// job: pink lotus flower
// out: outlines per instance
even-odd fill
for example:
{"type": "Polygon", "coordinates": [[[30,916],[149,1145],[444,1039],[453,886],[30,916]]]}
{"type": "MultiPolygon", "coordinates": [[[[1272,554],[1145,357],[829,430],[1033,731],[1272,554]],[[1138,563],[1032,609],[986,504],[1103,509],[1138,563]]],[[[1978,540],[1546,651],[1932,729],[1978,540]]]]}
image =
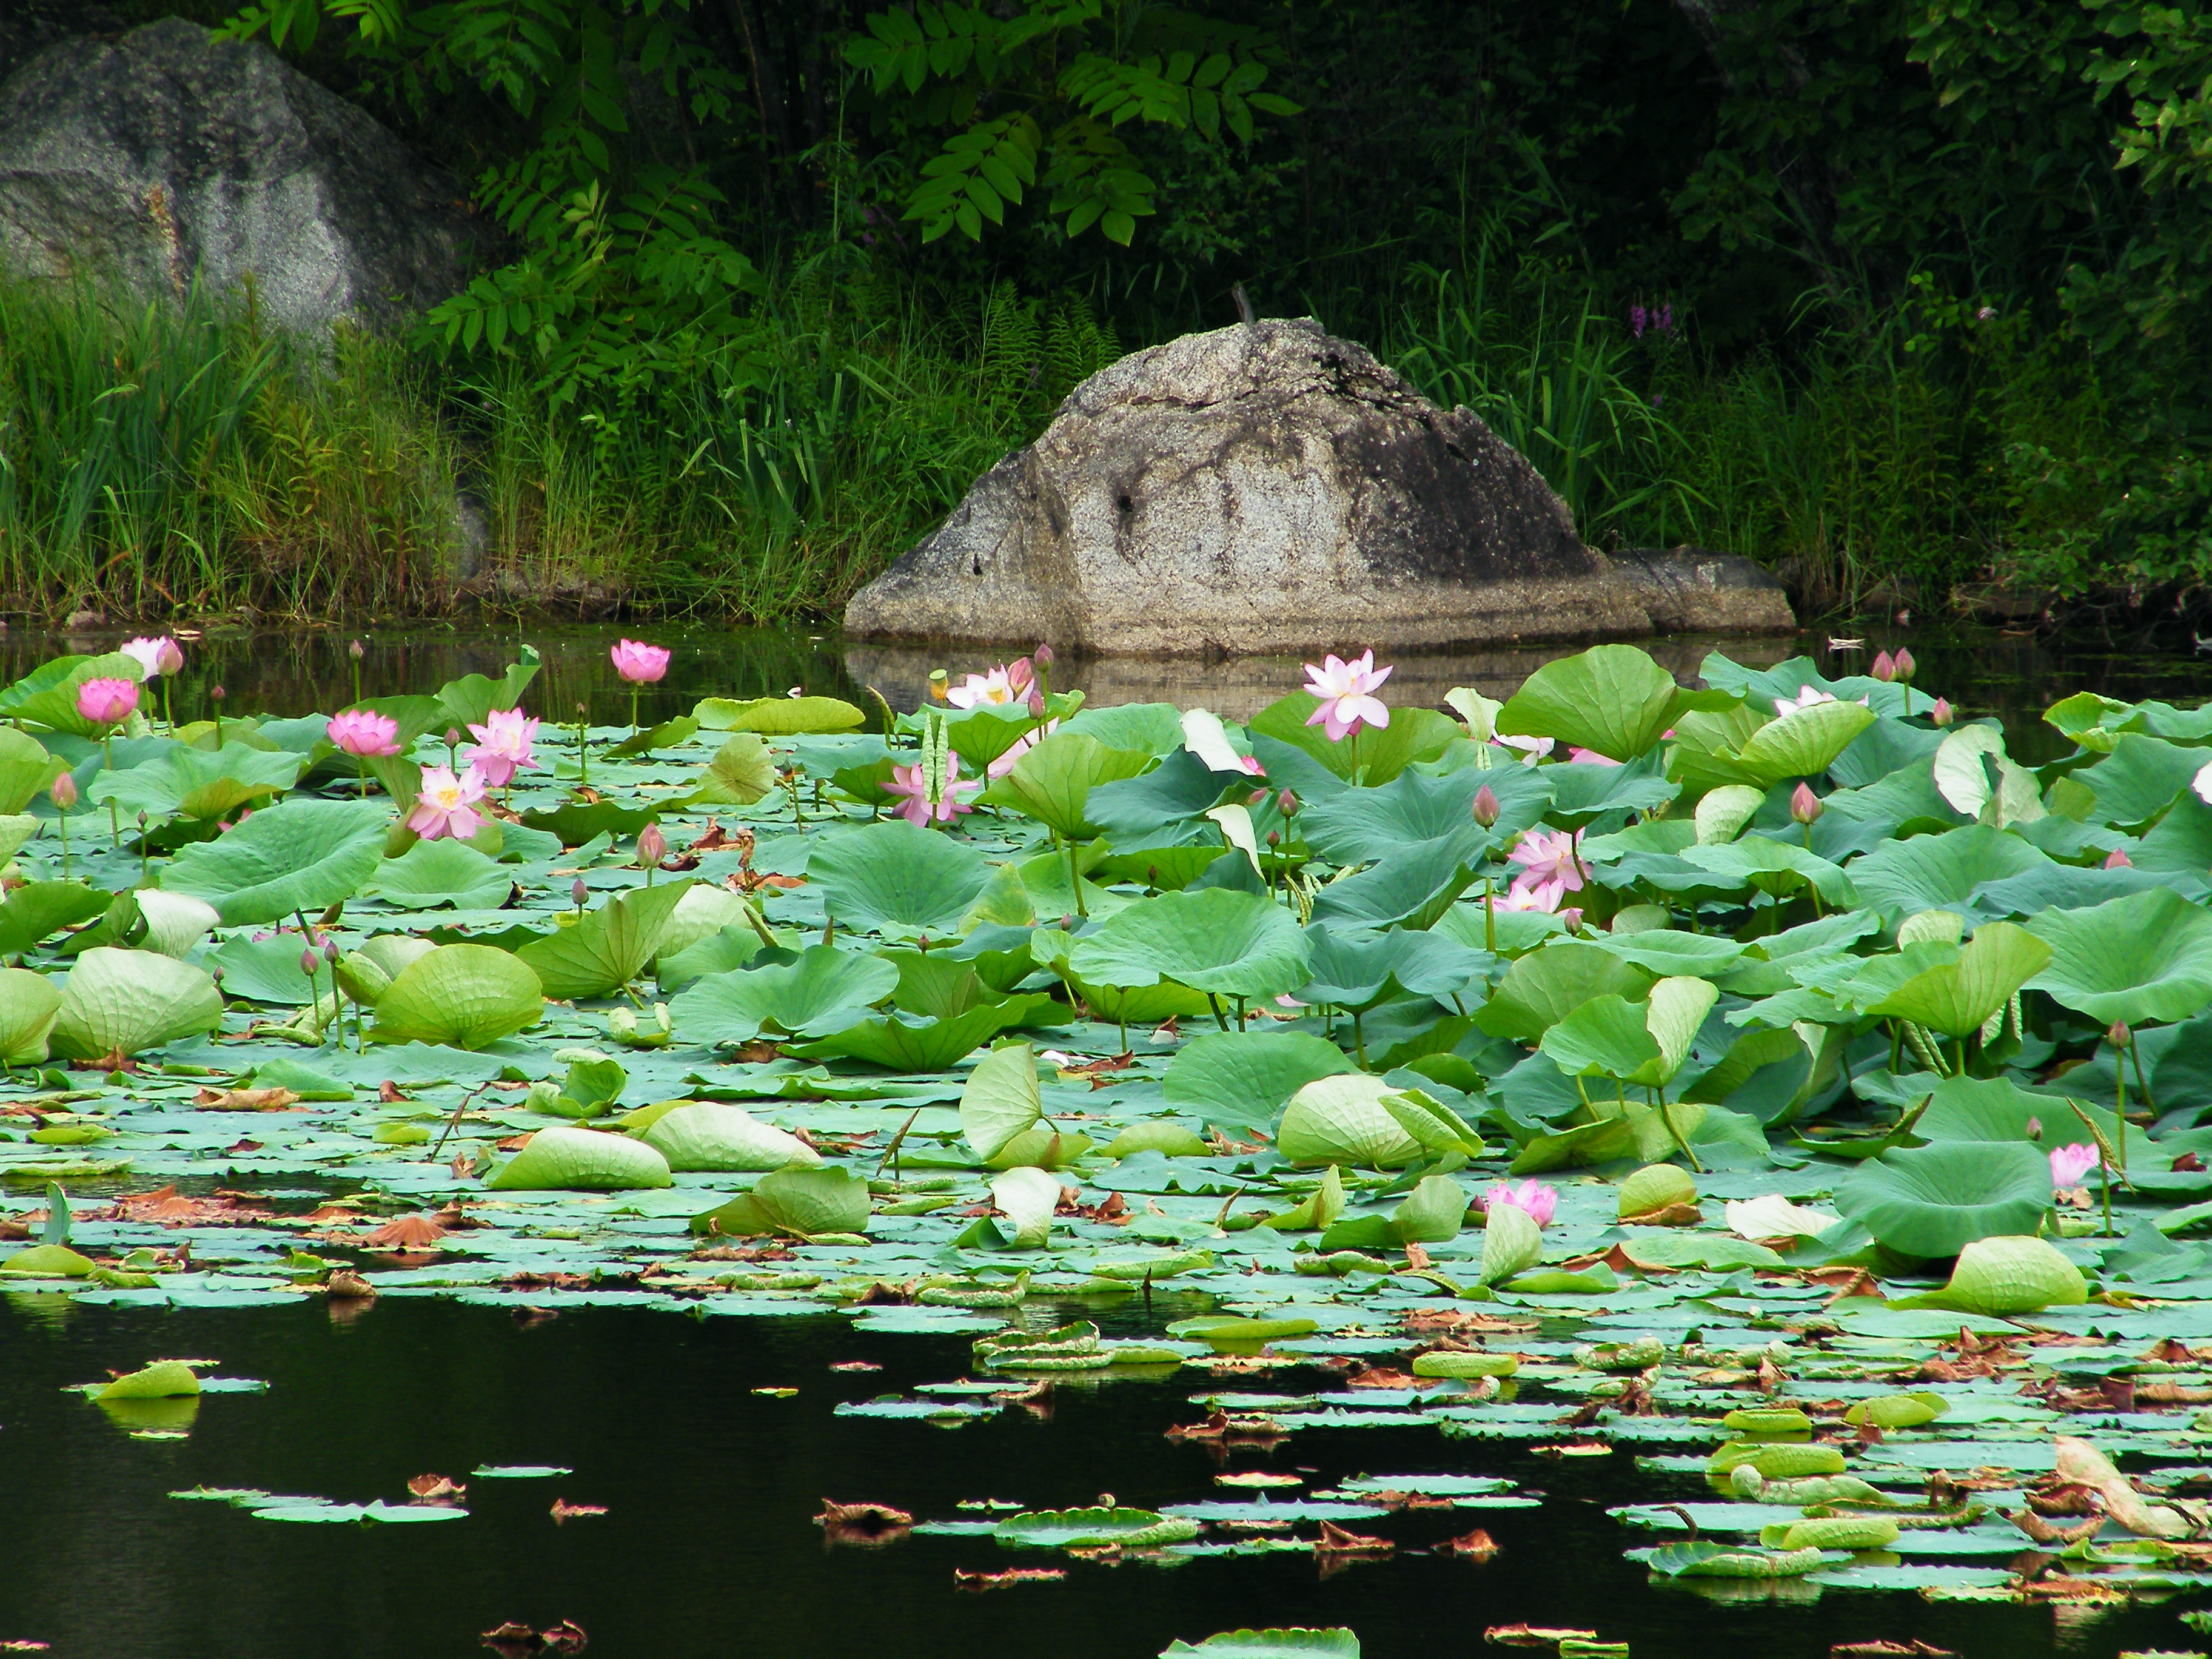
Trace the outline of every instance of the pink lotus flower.
{"type": "Polygon", "coordinates": [[[1492,738],[1493,744],[1520,751],[1521,764],[1532,767],[1551,754],[1555,746],[1555,739],[1547,737],[1537,738],[1510,734],[1498,734],[1492,738]]]}
{"type": "Polygon", "coordinates": [[[945,770],[940,787],[933,792],[920,763],[894,768],[893,781],[884,787],[889,793],[906,798],[896,811],[913,824],[926,828],[933,821],[941,824],[951,823],[957,817],[971,813],[975,809],[959,798],[961,792],[975,793],[985,787],[983,780],[959,781],[960,758],[957,751],[947,750],[945,760],[945,770]],[[933,803],[930,799],[933,792],[939,797],[933,803]]]}
{"type": "Polygon", "coordinates": [[[129,656],[142,666],[142,678],[151,679],[165,672],[173,672],[182,666],[181,651],[172,638],[165,635],[152,638],[138,637],[127,641],[118,647],[119,653],[129,656]]]}
{"type": "Polygon", "coordinates": [[[1553,1219],[1558,1197],[1557,1189],[1532,1177],[1516,1186],[1510,1182],[1498,1182],[1487,1189],[1484,1198],[1484,1208],[1487,1213],[1503,1206],[1518,1208],[1528,1215],[1540,1227],[1549,1224],[1553,1219]]]}
{"type": "Polygon", "coordinates": [[[1034,669],[1027,658],[994,667],[984,675],[969,674],[961,686],[948,690],[945,699],[955,707],[967,708],[981,706],[1009,706],[1025,701],[1034,678],[1034,669]]]}
{"type": "Polygon", "coordinates": [[[76,702],[79,715],[94,724],[111,726],[122,723],[137,709],[139,699],[138,684],[121,678],[97,678],[86,681],[78,687],[76,702]]]}
{"type": "Polygon", "coordinates": [[[471,840],[482,827],[483,815],[475,807],[485,793],[485,779],[474,765],[470,765],[458,776],[448,768],[430,766],[423,769],[418,800],[405,822],[423,840],[447,838],[471,840]]]}
{"type": "Polygon", "coordinates": [[[478,741],[464,751],[470,765],[481,773],[487,785],[496,788],[508,786],[517,770],[538,768],[532,746],[540,720],[526,715],[519,709],[489,711],[484,724],[471,723],[468,728],[478,741]]]}
{"type": "Polygon", "coordinates": [[[1783,717],[1817,705],[1838,701],[1832,693],[1808,685],[1802,688],[1796,699],[1777,698],[1773,700],[1778,717],[1783,717]]]}
{"type": "Polygon", "coordinates": [[[2053,1149],[2049,1155],[2052,1184],[2055,1191],[2078,1187],[2103,1162],[2099,1149],[2093,1145],[2077,1143],[2053,1149]]]}
{"type": "Polygon", "coordinates": [[[2102,867],[2106,869],[2132,868],[2132,860],[2124,848],[2115,848],[2108,856],[2102,867]]]}
{"type": "Polygon", "coordinates": [[[635,684],[659,682],[666,674],[671,655],[668,648],[623,638],[611,651],[611,657],[617,672],[623,680],[635,684]]]}
{"type": "Polygon", "coordinates": [[[1305,665],[1308,692],[1321,700],[1321,705],[1309,716],[1306,725],[1322,724],[1331,742],[1340,741],[1364,723],[1382,729],[1389,724],[1389,711],[1374,694],[1395,670],[1392,665],[1375,670],[1371,649],[1348,663],[1333,654],[1325,655],[1323,665],[1305,665]]]}
{"type": "Polygon", "coordinates": [[[1583,876],[1577,855],[1581,832],[1552,831],[1532,830],[1524,833],[1507,856],[1510,862],[1522,866],[1522,872],[1515,878],[1515,887],[1556,883],[1565,891],[1579,890],[1583,884],[1583,876]]]}
{"type": "Polygon", "coordinates": [[[1622,763],[1600,752],[1580,747],[1571,747],[1569,757],[1571,763],[1589,763],[1607,766],[1620,766],[1622,763]]]}
{"type": "Polygon", "coordinates": [[[1001,755],[987,764],[987,776],[994,781],[1012,771],[1022,757],[1048,735],[1059,730],[1060,720],[1056,718],[1024,733],[1001,755]]]}
{"type": "Polygon", "coordinates": [[[1551,914],[1558,913],[1565,891],[1564,883],[1556,879],[1533,883],[1524,877],[1516,879],[1505,894],[1493,897],[1492,908],[1498,911],[1535,911],[1551,914]]]}
{"type": "Polygon", "coordinates": [[[397,721],[373,710],[354,709],[344,711],[330,720],[325,729],[330,740],[342,751],[360,757],[382,757],[398,753],[397,721]]]}

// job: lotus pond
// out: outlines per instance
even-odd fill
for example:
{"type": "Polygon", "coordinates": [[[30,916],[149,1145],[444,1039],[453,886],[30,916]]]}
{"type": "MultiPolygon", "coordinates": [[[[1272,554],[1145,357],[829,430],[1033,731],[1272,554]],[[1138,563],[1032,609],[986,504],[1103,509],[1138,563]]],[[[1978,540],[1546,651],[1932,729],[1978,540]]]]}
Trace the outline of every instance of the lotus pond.
{"type": "Polygon", "coordinates": [[[627,687],[550,696],[536,653],[415,692],[299,706],[204,705],[153,642],[48,659],[0,693],[0,1463],[12,1504],[0,1640],[87,1655],[506,1652],[933,1651],[1039,1639],[1081,1654],[1415,1654],[1495,1643],[1577,1654],[2199,1652],[2212,1565],[2212,709],[2076,692],[2040,725],[1960,714],[1921,677],[1708,656],[1692,685],[1628,645],[1559,659],[1498,700],[1470,685],[1425,708],[1354,663],[1238,720],[1159,702],[1091,708],[1026,660],[903,710],[868,696],[676,696],[650,650],[615,659],[643,689],[634,728],[627,687]]]}

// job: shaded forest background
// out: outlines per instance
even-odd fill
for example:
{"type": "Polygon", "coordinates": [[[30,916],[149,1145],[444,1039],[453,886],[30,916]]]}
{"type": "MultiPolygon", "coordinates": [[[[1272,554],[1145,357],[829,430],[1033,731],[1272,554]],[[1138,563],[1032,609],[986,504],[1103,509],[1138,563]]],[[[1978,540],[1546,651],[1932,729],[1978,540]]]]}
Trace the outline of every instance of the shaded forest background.
{"type": "Polygon", "coordinates": [[[123,21],[179,12],[268,43],[451,170],[471,195],[495,251],[483,276],[399,341],[341,337],[331,374],[301,375],[236,303],[202,298],[181,315],[116,315],[88,301],[0,287],[0,420],[95,442],[113,384],[190,386],[197,424],[116,438],[115,488],[88,492],[21,450],[0,496],[5,586],[149,611],[240,603],[300,612],[436,608],[462,583],[491,603],[834,618],[846,594],[924,532],[1000,453],[1034,435],[1072,384],[1125,350],[1257,313],[1309,315],[1370,345],[1440,402],[1468,404],[1536,461],[1600,546],[1704,544],[1773,563],[1814,611],[1958,604],[2029,620],[2087,602],[2173,617],[2191,613],[2212,562],[2212,412],[2205,349],[2212,14],[2101,0],[1567,0],[1541,8],[1486,0],[1209,0],[1203,13],[1127,0],[1000,0],[876,8],[831,0],[126,1],[123,21]]]}

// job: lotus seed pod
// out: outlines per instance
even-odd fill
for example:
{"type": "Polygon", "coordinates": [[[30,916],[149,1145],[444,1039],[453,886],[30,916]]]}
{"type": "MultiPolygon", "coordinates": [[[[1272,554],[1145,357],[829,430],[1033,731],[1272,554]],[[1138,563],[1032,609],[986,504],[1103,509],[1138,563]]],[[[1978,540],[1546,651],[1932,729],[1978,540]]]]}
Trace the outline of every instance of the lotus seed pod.
{"type": "Polygon", "coordinates": [[[1650,1164],[1633,1172],[1623,1181],[1620,1188],[1618,1213],[1622,1219],[1662,1212],[1678,1205],[1696,1205],[1698,1195],[1695,1182],[1689,1173],[1673,1164],[1650,1164]]]}

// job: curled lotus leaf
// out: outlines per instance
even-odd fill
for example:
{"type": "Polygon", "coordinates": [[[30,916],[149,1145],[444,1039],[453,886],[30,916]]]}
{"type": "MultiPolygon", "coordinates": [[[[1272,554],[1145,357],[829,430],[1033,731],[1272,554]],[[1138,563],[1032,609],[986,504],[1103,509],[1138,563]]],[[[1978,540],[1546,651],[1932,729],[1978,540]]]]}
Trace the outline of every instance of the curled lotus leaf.
{"type": "Polygon", "coordinates": [[[417,957],[397,973],[375,1004],[374,1036],[384,1042],[419,1042],[477,1050],[537,1024],[542,1014],[544,996],[535,972],[514,955],[485,945],[456,944],[439,946],[417,957]]]}
{"type": "Polygon", "coordinates": [[[49,1041],[54,1053],[76,1060],[136,1054],[178,1038],[214,1030],[220,1025],[223,1004],[207,970],[155,952],[99,946],[84,951],[67,977],[49,1041]]]}

